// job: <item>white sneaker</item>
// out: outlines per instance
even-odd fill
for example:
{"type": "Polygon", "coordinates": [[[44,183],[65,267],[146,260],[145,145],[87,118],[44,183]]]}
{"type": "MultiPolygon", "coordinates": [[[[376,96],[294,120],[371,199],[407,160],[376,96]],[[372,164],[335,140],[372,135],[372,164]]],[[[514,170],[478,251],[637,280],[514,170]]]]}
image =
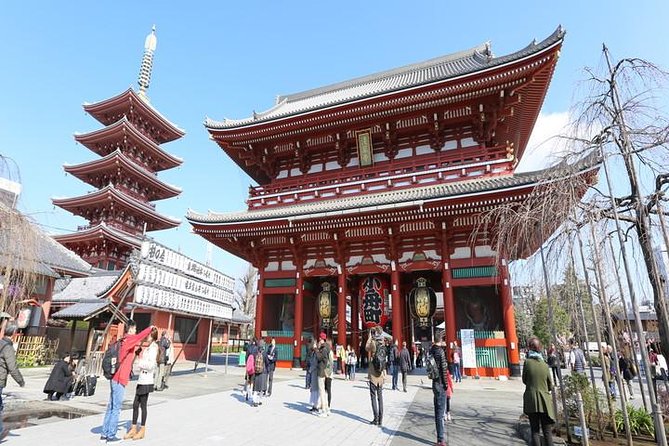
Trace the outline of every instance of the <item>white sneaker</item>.
{"type": "Polygon", "coordinates": [[[324,418],[328,416],[329,414],[326,412],[320,412],[319,415],[319,417],[324,418]]]}
{"type": "Polygon", "coordinates": [[[446,413],[448,414],[446,415],[447,421],[452,421],[452,418],[450,413],[446,413]]]}

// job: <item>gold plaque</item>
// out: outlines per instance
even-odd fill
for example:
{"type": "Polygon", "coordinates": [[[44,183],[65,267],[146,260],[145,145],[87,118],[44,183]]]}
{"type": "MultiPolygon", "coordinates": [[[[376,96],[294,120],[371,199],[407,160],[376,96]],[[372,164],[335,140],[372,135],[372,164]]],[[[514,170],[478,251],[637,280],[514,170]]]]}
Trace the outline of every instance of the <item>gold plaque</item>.
{"type": "Polygon", "coordinates": [[[372,136],[370,129],[365,129],[367,130],[356,131],[356,138],[358,151],[359,163],[360,167],[366,167],[374,165],[373,151],[372,136]]]}

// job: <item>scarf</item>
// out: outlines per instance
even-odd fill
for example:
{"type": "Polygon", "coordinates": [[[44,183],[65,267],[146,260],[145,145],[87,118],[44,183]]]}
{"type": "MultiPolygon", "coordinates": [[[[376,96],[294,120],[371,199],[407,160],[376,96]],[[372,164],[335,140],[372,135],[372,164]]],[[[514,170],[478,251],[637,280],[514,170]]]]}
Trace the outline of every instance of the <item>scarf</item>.
{"type": "Polygon", "coordinates": [[[533,351],[529,351],[527,355],[527,357],[532,359],[536,359],[540,361],[544,361],[544,359],[540,352],[533,351]]]}

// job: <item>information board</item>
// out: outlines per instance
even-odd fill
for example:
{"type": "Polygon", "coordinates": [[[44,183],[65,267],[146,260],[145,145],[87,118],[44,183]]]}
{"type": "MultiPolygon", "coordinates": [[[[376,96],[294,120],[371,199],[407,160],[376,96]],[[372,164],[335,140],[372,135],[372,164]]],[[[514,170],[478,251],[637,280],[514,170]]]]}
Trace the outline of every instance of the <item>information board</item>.
{"type": "Polygon", "coordinates": [[[475,337],[473,329],[461,329],[461,338],[462,358],[463,368],[477,368],[476,357],[475,337]]]}

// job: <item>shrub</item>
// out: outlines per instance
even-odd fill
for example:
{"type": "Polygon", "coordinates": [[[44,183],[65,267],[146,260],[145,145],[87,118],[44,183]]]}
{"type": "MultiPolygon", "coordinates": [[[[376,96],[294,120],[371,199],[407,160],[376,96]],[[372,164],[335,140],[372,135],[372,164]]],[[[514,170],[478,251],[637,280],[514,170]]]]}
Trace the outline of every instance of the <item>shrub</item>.
{"type": "Polygon", "coordinates": [[[563,378],[563,382],[565,393],[565,400],[567,409],[571,415],[578,416],[577,396],[577,392],[580,392],[583,400],[583,407],[586,420],[589,424],[596,415],[597,399],[601,408],[605,402],[605,396],[603,392],[599,390],[595,391],[592,387],[590,382],[584,374],[577,373],[573,373],[563,378]]]}
{"type": "MultiPolygon", "coordinates": [[[[631,433],[635,435],[646,434],[653,436],[654,434],[654,425],[652,416],[643,408],[635,408],[631,406],[627,406],[627,410],[631,433]]],[[[614,417],[617,429],[620,432],[624,431],[624,422],[622,412],[621,410],[617,410],[614,417]]]]}
{"type": "Polygon", "coordinates": [[[589,360],[590,360],[593,367],[601,367],[601,363],[600,358],[598,354],[590,354],[589,356],[589,360]]]}

